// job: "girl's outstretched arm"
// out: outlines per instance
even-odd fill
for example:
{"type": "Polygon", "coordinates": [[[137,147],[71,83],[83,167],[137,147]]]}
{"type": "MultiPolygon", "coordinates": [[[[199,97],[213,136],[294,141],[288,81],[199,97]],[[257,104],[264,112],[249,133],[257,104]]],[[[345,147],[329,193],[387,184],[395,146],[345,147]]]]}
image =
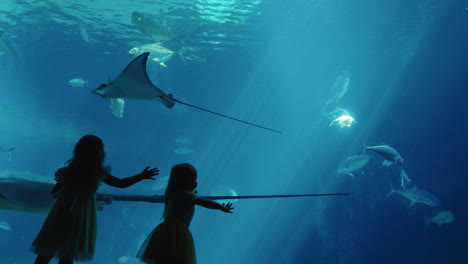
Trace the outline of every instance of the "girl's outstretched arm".
{"type": "Polygon", "coordinates": [[[232,213],[231,210],[235,208],[232,207],[232,203],[222,204],[217,203],[217,202],[199,197],[199,198],[195,200],[195,204],[202,206],[209,209],[215,209],[220,210],[227,213],[232,213]]]}
{"type": "Polygon", "coordinates": [[[152,177],[159,174],[159,169],[157,168],[151,168],[150,170],[150,166],[147,166],[142,172],[134,176],[123,178],[122,179],[115,177],[111,175],[107,176],[104,180],[105,183],[111,186],[119,188],[125,188],[130,186],[144,179],[147,179],[156,180],[152,177]]]}

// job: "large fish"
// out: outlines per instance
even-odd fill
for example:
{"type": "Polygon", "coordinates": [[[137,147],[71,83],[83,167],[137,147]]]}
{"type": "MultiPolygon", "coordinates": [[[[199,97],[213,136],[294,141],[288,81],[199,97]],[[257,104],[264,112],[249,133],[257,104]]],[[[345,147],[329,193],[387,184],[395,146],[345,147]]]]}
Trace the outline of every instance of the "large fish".
{"type": "Polygon", "coordinates": [[[158,43],[152,43],[154,44],[149,44],[137,46],[129,50],[128,54],[133,58],[134,58],[146,52],[150,52],[149,60],[155,62],[164,67],[167,67],[166,63],[174,54],[178,54],[182,61],[186,64],[185,60],[183,56],[183,52],[187,49],[183,48],[179,50],[180,51],[175,52],[165,47],[158,43]]]}
{"type": "Polygon", "coordinates": [[[430,206],[440,206],[441,203],[440,200],[431,193],[427,191],[420,189],[416,187],[409,189],[396,189],[396,190],[392,187],[391,191],[387,194],[387,198],[388,197],[395,193],[400,195],[406,198],[410,201],[410,206],[412,206],[417,203],[421,203],[430,206]]]}
{"type": "Polygon", "coordinates": [[[430,219],[425,217],[425,221],[426,227],[431,223],[437,224],[438,226],[442,226],[441,225],[453,222],[455,219],[455,217],[451,211],[438,211],[436,215],[431,218],[430,219]]]}
{"type": "Polygon", "coordinates": [[[110,109],[111,109],[114,116],[118,118],[123,118],[125,103],[124,99],[118,98],[110,98],[111,102],[110,109]]]}
{"type": "Polygon", "coordinates": [[[172,34],[165,23],[159,23],[149,15],[138,12],[133,12],[131,22],[137,27],[141,30],[141,32],[151,37],[154,41],[159,42],[170,41],[174,39],[177,35],[172,34]]]}
{"type": "Polygon", "coordinates": [[[88,85],[88,81],[83,79],[84,78],[72,78],[74,79],[69,80],[68,84],[70,85],[68,86],[75,87],[84,87],[88,85]]]}
{"type": "Polygon", "coordinates": [[[383,157],[384,159],[383,165],[388,166],[389,166],[395,163],[403,166],[404,160],[401,156],[395,149],[388,145],[379,145],[377,146],[365,147],[365,151],[368,150],[372,151],[383,157]]]}
{"type": "MultiPolygon", "coordinates": [[[[211,189],[211,195],[216,196],[224,195],[225,196],[236,196],[238,195],[235,190],[227,186],[219,185],[218,185],[211,189]]],[[[215,200],[216,202],[221,203],[229,203],[227,202],[234,204],[239,200],[235,199],[232,199],[230,200],[215,200]]]]}
{"type": "Polygon", "coordinates": [[[361,171],[362,173],[362,169],[365,167],[372,157],[373,156],[365,155],[354,155],[349,157],[342,162],[337,170],[338,175],[339,174],[346,174],[352,176],[354,176],[353,172],[361,171]]]}
{"type": "Polygon", "coordinates": [[[335,125],[340,127],[341,128],[346,127],[350,127],[357,123],[357,122],[354,118],[354,117],[348,115],[344,115],[332,120],[332,121],[329,126],[331,126],[330,127],[335,125]]]}

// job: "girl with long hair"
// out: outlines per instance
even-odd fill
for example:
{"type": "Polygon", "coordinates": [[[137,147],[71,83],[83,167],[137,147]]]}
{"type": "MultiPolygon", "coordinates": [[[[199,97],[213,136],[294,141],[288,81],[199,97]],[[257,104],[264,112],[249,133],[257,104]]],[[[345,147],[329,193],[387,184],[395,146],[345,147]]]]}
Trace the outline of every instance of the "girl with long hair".
{"type": "Polygon", "coordinates": [[[169,182],[165,194],[164,222],[160,223],[150,234],[143,244],[137,255],[143,262],[154,264],[196,264],[196,259],[193,238],[188,228],[194,214],[194,206],[199,205],[211,209],[217,209],[227,213],[232,213],[232,203],[222,204],[199,197],[196,193],[195,189],[197,186],[197,171],[192,165],[186,163],[173,166],[171,172],[169,182]]]}
{"type": "Polygon", "coordinates": [[[56,200],[47,217],[39,233],[32,244],[32,250],[38,255],[34,264],[48,264],[53,257],[59,257],[59,264],[71,264],[75,261],[91,261],[94,255],[97,228],[96,223],[96,207],[95,194],[101,182],[117,188],[125,188],[145,179],[150,179],[154,180],[153,176],[158,175],[160,171],[156,168],[146,167],[142,172],[134,176],[121,179],[110,175],[110,167],[103,166],[105,155],[103,142],[99,137],[92,135],[85,135],[77,142],[72,159],[68,161],[68,166],[58,169],[54,176],[57,181],[52,193],[56,200]]]}

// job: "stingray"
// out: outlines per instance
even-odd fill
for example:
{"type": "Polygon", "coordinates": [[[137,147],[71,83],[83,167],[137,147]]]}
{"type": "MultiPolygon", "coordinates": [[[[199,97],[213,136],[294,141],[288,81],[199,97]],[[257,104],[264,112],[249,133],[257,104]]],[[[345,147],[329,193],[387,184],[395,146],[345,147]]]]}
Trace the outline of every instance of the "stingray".
{"type": "MultiPolygon", "coordinates": [[[[54,203],[54,199],[51,194],[54,184],[37,181],[27,180],[16,178],[8,178],[4,179],[0,179],[0,209],[38,213],[47,213],[54,203]]],[[[103,193],[98,192],[96,195],[96,201],[101,205],[106,205],[110,204],[114,201],[136,201],[154,203],[164,203],[164,195],[127,195],[103,193]]],[[[325,196],[334,196],[349,195],[349,193],[326,193],[322,194],[305,194],[283,195],[256,195],[234,196],[200,196],[206,199],[215,200],[250,199],[263,198],[279,198],[302,197],[325,196]]]]}
{"type": "Polygon", "coordinates": [[[160,102],[170,109],[177,103],[181,104],[213,114],[260,128],[277,133],[281,134],[282,132],[229,116],[177,100],[170,94],[166,94],[152,83],[148,76],[146,68],[149,52],[145,52],[133,59],[122,72],[118,75],[116,79],[106,84],[101,85],[91,92],[104,98],[117,98],[143,100],[152,100],[160,102]]]}
{"type": "Polygon", "coordinates": [[[55,201],[51,195],[51,191],[54,186],[52,183],[48,183],[21,179],[17,178],[2,178],[0,181],[0,209],[4,209],[18,211],[41,213],[47,212],[55,201]]]}

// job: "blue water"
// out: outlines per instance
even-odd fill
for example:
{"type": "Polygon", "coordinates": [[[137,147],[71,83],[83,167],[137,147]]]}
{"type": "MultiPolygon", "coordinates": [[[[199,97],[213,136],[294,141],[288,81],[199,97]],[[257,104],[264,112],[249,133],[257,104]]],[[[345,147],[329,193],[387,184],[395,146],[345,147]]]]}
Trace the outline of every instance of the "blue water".
{"type": "MultiPolygon", "coordinates": [[[[468,2],[456,0],[347,1],[343,0],[201,1],[97,1],[88,1],[4,1],[0,1],[0,28],[1,32],[0,54],[0,147],[15,147],[10,162],[0,152],[0,177],[12,171],[28,171],[51,181],[56,169],[71,157],[73,146],[83,134],[100,135],[106,146],[106,163],[112,165],[114,176],[125,177],[138,173],[147,165],[159,166],[162,176],[167,176],[173,164],[187,162],[194,164],[199,172],[199,195],[213,195],[212,191],[226,186],[243,195],[351,192],[348,197],[293,198],[237,201],[232,215],[197,207],[191,227],[199,263],[468,263],[467,161],[468,101],[467,82],[468,2]],[[185,48],[186,65],[176,54],[167,63],[167,68],[154,63],[147,64],[150,78],[157,86],[181,100],[284,132],[277,134],[179,105],[169,110],[157,102],[126,100],[124,118],[117,119],[109,108],[110,102],[89,92],[118,75],[131,60],[127,53],[132,47],[156,42],[130,22],[133,11],[147,14],[179,39],[160,43],[173,51],[185,48]],[[440,207],[417,204],[411,207],[408,200],[398,195],[386,196],[392,186],[399,186],[399,169],[395,166],[385,167],[377,154],[355,178],[335,172],[343,159],[362,152],[362,145],[388,144],[398,150],[405,160],[404,168],[415,186],[431,193],[442,201],[440,207]],[[345,108],[358,122],[351,127],[329,126],[331,121],[322,111],[337,77],[345,69],[349,74],[348,90],[333,106],[345,108]],[[456,216],[452,223],[425,226],[424,217],[432,217],[440,210],[449,210],[456,216]],[[88,80],[88,87],[72,87],[67,83],[72,77],[88,80]],[[176,153],[179,148],[190,149],[186,154],[176,153]]],[[[114,202],[98,214],[98,238],[94,263],[140,263],[134,256],[148,233],[161,221],[163,205],[138,202],[114,202]]],[[[0,229],[0,264],[32,263],[36,256],[28,250],[47,215],[1,210],[0,220],[10,223],[11,230],[0,229]]],[[[143,182],[124,190],[103,186],[100,191],[133,194],[162,194],[153,182],[143,182]]]]}

